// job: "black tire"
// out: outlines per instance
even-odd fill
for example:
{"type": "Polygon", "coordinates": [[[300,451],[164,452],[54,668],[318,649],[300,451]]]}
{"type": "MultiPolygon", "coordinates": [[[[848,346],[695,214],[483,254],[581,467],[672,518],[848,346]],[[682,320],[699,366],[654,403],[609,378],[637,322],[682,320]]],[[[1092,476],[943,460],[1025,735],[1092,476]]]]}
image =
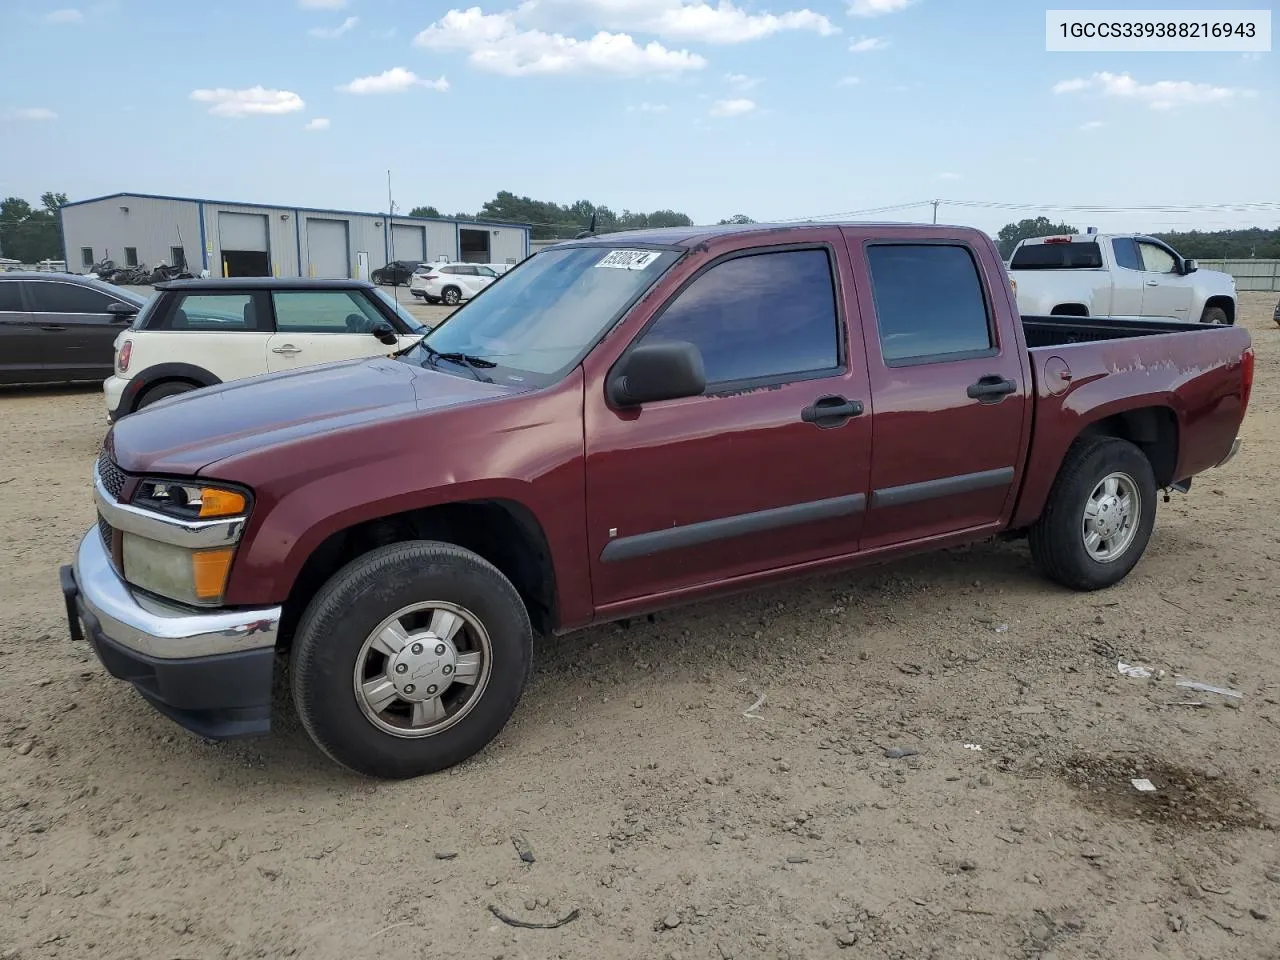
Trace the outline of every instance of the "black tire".
{"type": "Polygon", "coordinates": [[[1071,589],[1086,591],[1108,588],[1125,578],[1141,558],[1148,544],[1155,521],[1157,488],[1150,462],[1140,449],[1126,440],[1104,437],[1078,439],[1068,451],[1041,516],[1028,532],[1032,558],[1045,577],[1071,589]],[[1133,482],[1139,504],[1135,530],[1132,538],[1121,554],[1104,562],[1093,557],[1085,546],[1083,530],[1085,505],[1102,481],[1112,474],[1122,474],[1133,482]]]}
{"type": "Polygon", "coordinates": [[[442,300],[446,305],[455,306],[461,301],[461,293],[460,289],[454,286],[447,286],[442,291],[442,300]]]}
{"type": "Polygon", "coordinates": [[[410,541],[376,549],[348,563],[319,590],[306,609],[294,637],[290,662],[291,690],[302,725],[316,745],[334,761],[360,774],[389,779],[411,778],[449,768],[479,752],[501,731],[518,703],[530,671],[532,656],[532,629],[526,608],[515,588],[500,571],[477,554],[452,544],[432,541],[410,541]],[[453,725],[433,734],[414,738],[385,732],[366,716],[355,691],[355,668],[366,640],[385,619],[407,606],[428,601],[447,601],[471,613],[489,635],[492,666],[469,711],[453,725]]]}
{"type": "Polygon", "coordinates": [[[1230,320],[1226,310],[1221,307],[1215,306],[1210,306],[1205,308],[1199,321],[1207,324],[1230,325],[1230,320]]]}
{"type": "Polygon", "coordinates": [[[376,270],[371,275],[372,282],[376,285],[383,285],[384,281],[384,276],[381,270],[376,270]]]}
{"type": "Polygon", "coordinates": [[[134,412],[139,411],[161,399],[198,389],[196,385],[187,382],[177,381],[169,381],[158,384],[147,389],[139,398],[134,408],[134,412]]]}

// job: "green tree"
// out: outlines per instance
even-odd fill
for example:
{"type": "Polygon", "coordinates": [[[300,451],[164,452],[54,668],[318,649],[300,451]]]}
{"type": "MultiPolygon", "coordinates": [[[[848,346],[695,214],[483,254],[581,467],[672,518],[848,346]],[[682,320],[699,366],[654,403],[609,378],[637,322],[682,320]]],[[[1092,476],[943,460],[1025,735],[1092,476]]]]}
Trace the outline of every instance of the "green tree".
{"type": "Polygon", "coordinates": [[[419,206],[415,207],[410,211],[409,216],[414,217],[439,218],[442,216],[436,207],[429,205],[427,206],[419,206]]]}
{"type": "Polygon", "coordinates": [[[1064,223],[1052,223],[1047,217],[1041,216],[1033,219],[1024,219],[1015,223],[1006,224],[999,232],[996,238],[1001,257],[1008,258],[1020,240],[1047,236],[1079,233],[1077,227],[1064,223]]]}
{"type": "Polygon", "coordinates": [[[1266,229],[1254,227],[1206,232],[1198,231],[1157,233],[1152,235],[1167,243],[1185,257],[1199,259],[1213,259],[1280,258],[1280,229],[1266,229]]]}
{"type": "Polygon", "coordinates": [[[43,209],[33,209],[29,201],[16,197],[9,197],[0,202],[0,256],[19,260],[25,263],[34,263],[47,259],[60,259],[62,255],[62,241],[58,206],[67,200],[66,194],[48,192],[41,197],[43,209]]]}

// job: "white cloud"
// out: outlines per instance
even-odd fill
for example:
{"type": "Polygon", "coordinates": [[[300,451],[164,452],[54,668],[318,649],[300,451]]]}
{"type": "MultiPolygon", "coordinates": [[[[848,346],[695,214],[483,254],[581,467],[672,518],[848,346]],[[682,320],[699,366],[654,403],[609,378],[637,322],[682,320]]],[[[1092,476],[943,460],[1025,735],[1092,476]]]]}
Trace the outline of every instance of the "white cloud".
{"type": "Polygon", "coordinates": [[[28,108],[17,108],[0,112],[0,119],[22,121],[48,121],[57,119],[57,113],[51,109],[40,107],[32,107],[28,108]]]}
{"type": "Polygon", "coordinates": [[[762,79],[753,77],[743,74],[730,73],[725,75],[725,79],[727,83],[739,90],[745,91],[750,90],[759,85],[762,79]]]}
{"type": "Polygon", "coordinates": [[[328,130],[332,124],[328,118],[314,118],[305,125],[304,129],[310,131],[321,131],[328,130]]]}
{"type": "Polygon", "coordinates": [[[323,27],[313,27],[308,31],[311,36],[324,39],[331,39],[339,37],[353,29],[359,22],[359,18],[355,16],[351,16],[346,18],[342,24],[336,27],[329,28],[323,27]]]}
{"type": "Polygon", "coordinates": [[[826,36],[840,32],[827,16],[805,8],[779,13],[749,13],[729,0],[719,0],[714,6],[699,0],[524,0],[512,14],[515,20],[528,27],[564,31],[579,23],[610,31],[652,34],[664,39],[723,44],[732,44],[756,40],[786,31],[810,31],[826,36]]]}
{"type": "Polygon", "coordinates": [[[756,103],[749,99],[738,98],[714,101],[709,112],[712,117],[729,117],[740,116],[756,110],[756,103]]]}
{"type": "Polygon", "coordinates": [[[842,77],[836,82],[836,86],[843,87],[855,86],[861,83],[861,78],[852,75],[842,77]]]}
{"type": "Polygon", "coordinates": [[[1106,125],[1104,122],[1096,120],[1092,120],[1084,123],[1079,126],[1079,130],[1083,132],[1089,132],[1101,128],[1106,125]]]}
{"type": "Polygon", "coordinates": [[[954,181],[962,179],[961,175],[953,172],[943,172],[938,175],[938,180],[949,181],[954,181]]]}
{"type": "Polygon", "coordinates": [[[637,112],[644,113],[659,114],[667,112],[669,108],[666,104],[658,104],[646,102],[636,105],[630,105],[626,108],[627,112],[637,112]]]}
{"type": "Polygon", "coordinates": [[[848,6],[849,15],[863,17],[873,17],[898,12],[909,6],[915,0],[851,0],[848,6]]]}
{"type": "Polygon", "coordinates": [[[357,78],[336,88],[340,91],[355,94],[380,94],[404,92],[415,87],[425,87],[440,92],[447,92],[450,86],[444,75],[435,80],[425,80],[414,73],[402,67],[394,67],[380,74],[357,78]]]}
{"type": "Polygon", "coordinates": [[[1077,78],[1068,80],[1061,81],[1053,86],[1052,92],[1056,94],[1075,92],[1086,88],[1091,84],[1088,80],[1081,78],[1077,78]]]}
{"type": "Polygon", "coordinates": [[[1097,72],[1086,78],[1075,78],[1059,82],[1052,89],[1055,94],[1072,93],[1091,89],[1104,96],[1130,100],[1146,104],[1154,110],[1170,110],[1180,106],[1222,102],[1255,95],[1254,91],[1195,82],[1163,80],[1145,84],[1138,82],[1129,74],[1114,74],[1107,72],[1097,72]]]}
{"type": "Polygon", "coordinates": [[[271,89],[256,86],[238,90],[225,88],[207,89],[197,89],[190,94],[191,99],[199,102],[212,104],[208,112],[213,115],[239,118],[254,115],[278,115],[300,111],[305,108],[305,103],[299,95],[291,91],[271,89]]]}
{"type": "Polygon", "coordinates": [[[864,37],[851,42],[849,50],[855,53],[862,53],[876,51],[886,49],[890,44],[888,40],[878,37],[864,37]]]}
{"type": "Polygon", "coordinates": [[[484,14],[477,6],[464,11],[452,10],[416,36],[414,43],[427,49],[465,51],[472,65],[487,72],[511,76],[599,73],[627,76],[648,75],[671,75],[704,68],[708,61],[692,52],[670,50],[655,42],[641,46],[629,35],[600,31],[588,40],[581,40],[556,33],[520,29],[510,13],[484,14]]]}
{"type": "Polygon", "coordinates": [[[45,22],[52,24],[68,24],[81,23],[84,18],[80,10],[71,8],[53,10],[46,14],[44,18],[45,22]]]}
{"type": "Polygon", "coordinates": [[[348,0],[299,0],[299,6],[305,9],[317,9],[322,10],[341,9],[347,5],[348,0]]]}

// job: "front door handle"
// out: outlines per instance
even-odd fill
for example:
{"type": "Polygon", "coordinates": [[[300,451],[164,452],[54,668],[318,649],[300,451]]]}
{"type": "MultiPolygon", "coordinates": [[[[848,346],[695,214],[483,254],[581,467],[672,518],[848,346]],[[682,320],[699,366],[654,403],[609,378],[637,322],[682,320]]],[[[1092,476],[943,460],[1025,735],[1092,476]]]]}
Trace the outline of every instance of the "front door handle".
{"type": "Polygon", "coordinates": [[[999,402],[1005,396],[1017,390],[1017,382],[998,375],[986,375],[967,388],[967,396],[983,403],[992,403],[999,402]]]}
{"type": "Polygon", "coordinates": [[[67,328],[61,325],[41,325],[42,330],[50,332],[65,332],[67,328]]]}
{"type": "Polygon", "coordinates": [[[285,355],[293,355],[301,352],[301,349],[291,344],[285,344],[279,347],[272,348],[272,352],[285,355]]]}
{"type": "Polygon", "coordinates": [[[1154,280],[1146,281],[1146,286],[1153,287],[1159,286],[1159,281],[1154,280]]]}
{"type": "Polygon", "coordinates": [[[804,422],[813,423],[820,427],[839,426],[850,418],[861,415],[864,411],[863,402],[856,400],[848,400],[842,396],[831,395],[822,397],[802,410],[801,418],[804,422]]]}

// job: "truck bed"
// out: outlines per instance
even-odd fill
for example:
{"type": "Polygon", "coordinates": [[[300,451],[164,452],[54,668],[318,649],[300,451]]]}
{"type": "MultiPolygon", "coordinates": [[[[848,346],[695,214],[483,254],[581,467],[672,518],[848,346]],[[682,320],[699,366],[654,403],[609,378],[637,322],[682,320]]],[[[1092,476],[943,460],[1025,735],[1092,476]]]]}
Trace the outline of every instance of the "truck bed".
{"type": "Polygon", "coordinates": [[[1217,326],[1159,318],[1139,319],[1099,317],[1039,316],[1024,315],[1021,319],[1028,348],[1033,349],[1083,342],[1095,342],[1182,332],[1202,331],[1219,328],[1217,326]]]}

